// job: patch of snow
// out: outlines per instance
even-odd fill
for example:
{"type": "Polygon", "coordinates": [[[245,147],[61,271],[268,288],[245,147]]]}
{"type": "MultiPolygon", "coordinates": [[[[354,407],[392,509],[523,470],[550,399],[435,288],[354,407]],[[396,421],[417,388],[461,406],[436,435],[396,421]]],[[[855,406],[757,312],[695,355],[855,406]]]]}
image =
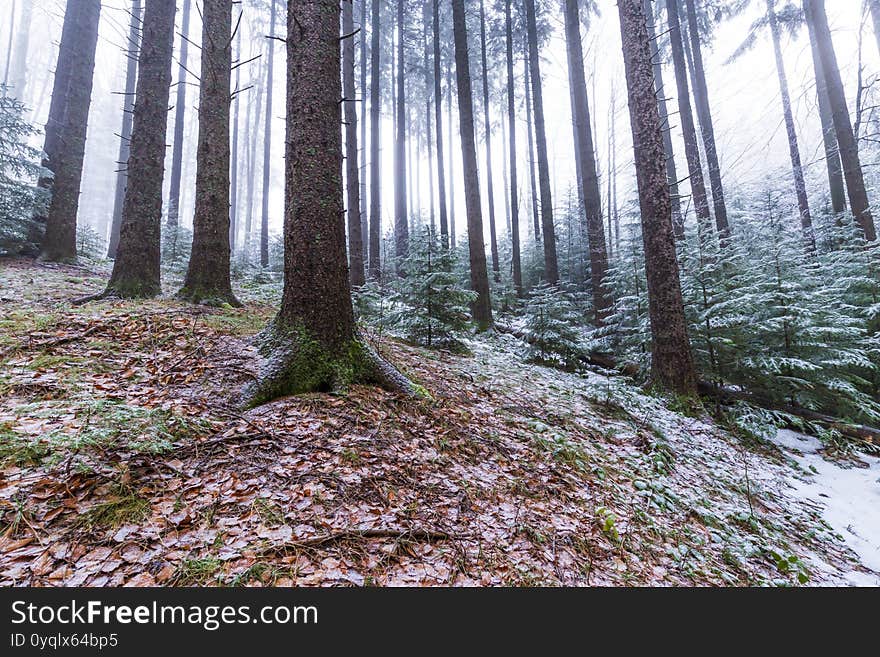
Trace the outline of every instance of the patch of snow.
{"type": "Polygon", "coordinates": [[[780,429],[773,442],[784,450],[805,471],[789,478],[798,496],[822,505],[824,518],[833,529],[842,536],[845,543],[858,555],[865,566],[877,572],[870,574],[853,571],[844,576],[849,584],[857,586],[880,586],[880,458],[866,455],[859,456],[869,467],[848,467],[826,459],[818,452],[822,445],[816,438],[785,429],[780,429]]]}

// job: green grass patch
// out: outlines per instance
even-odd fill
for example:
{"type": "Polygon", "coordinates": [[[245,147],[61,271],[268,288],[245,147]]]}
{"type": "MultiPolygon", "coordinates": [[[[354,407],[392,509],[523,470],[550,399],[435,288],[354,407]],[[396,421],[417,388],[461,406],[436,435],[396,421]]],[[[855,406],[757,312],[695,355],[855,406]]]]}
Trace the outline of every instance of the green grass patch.
{"type": "Polygon", "coordinates": [[[194,559],[186,559],[179,565],[171,581],[173,585],[182,586],[195,586],[204,585],[212,581],[217,579],[217,574],[222,566],[222,562],[214,556],[194,559]]]}
{"type": "Polygon", "coordinates": [[[109,498],[92,507],[81,516],[78,523],[89,531],[98,528],[115,528],[127,523],[138,523],[146,519],[150,513],[150,506],[149,501],[137,495],[131,488],[119,486],[113,489],[109,498]]]}

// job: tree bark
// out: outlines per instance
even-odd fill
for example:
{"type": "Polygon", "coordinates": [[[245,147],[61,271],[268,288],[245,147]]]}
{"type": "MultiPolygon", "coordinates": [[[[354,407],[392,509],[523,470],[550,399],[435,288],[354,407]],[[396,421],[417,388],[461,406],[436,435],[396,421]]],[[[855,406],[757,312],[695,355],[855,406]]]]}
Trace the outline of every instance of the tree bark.
{"type": "Polygon", "coordinates": [[[690,38],[694,63],[694,73],[695,83],[694,98],[700,122],[705,151],[715,213],[716,228],[722,241],[730,235],[726,206],[714,131],[714,125],[708,98],[708,92],[696,14],[694,0],[684,0],[687,12],[690,38]]]}
{"type": "Polygon", "coordinates": [[[128,164],[135,98],[137,74],[137,60],[139,52],[142,15],[142,0],[132,0],[129,39],[127,53],[128,60],[127,65],[123,113],[117,164],[119,168],[117,175],[114,205],[107,256],[114,260],[118,246],[123,204],[128,176],[127,168],[128,164]]]}
{"type": "Polygon", "coordinates": [[[836,216],[846,211],[846,193],[844,184],[843,173],[828,91],[812,18],[807,11],[806,19],[811,47],[811,52],[817,92],[819,114],[823,137],[823,141],[832,211],[836,216]]]}
{"type": "Polygon", "coordinates": [[[875,225],[869,204],[856,140],[853,131],[827,18],[824,0],[804,0],[804,12],[812,21],[815,31],[817,44],[827,87],[840,154],[852,212],[867,241],[874,241],[876,237],[875,225]]]}
{"type": "Polygon", "coordinates": [[[354,383],[373,383],[415,395],[415,387],[359,338],[354,319],[346,259],[345,228],[343,214],[339,12],[338,0],[289,0],[287,39],[287,130],[285,168],[285,278],[281,307],[273,323],[262,333],[262,351],[268,358],[257,381],[245,390],[245,404],[253,406],[284,395],[342,389],[354,383]]]}
{"type": "Polygon", "coordinates": [[[500,265],[497,238],[491,151],[491,125],[489,113],[489,94],[485,15],[484,0],[480,0],[481,65],[486,157],[486,173],[490,236],[490,245],[493,273],[495,281],[500,281],[500,265]]]}
{"type": "Polygon", "coordinates": [[[369,274],[371,279],[378,281],[381,275],[380,249],[381,241],[381,210],[380,133],[381,95],[380,82],[381,71],[380,10],[380,0],[372,0],[371,13],[371,102],[370,106],[371,118],[370,136],[371,140],[370,165],[370,215],[369,238],[369,274]]]}
{"type": "Polygon", "coordinates": [[[484,242],[481,204],[474,130],[473,103],[468,50],[464,0],[452,0],[454,40],[460,128],[467,220],[471,286],[477,294],[477,298],[472,304],[472,314],[479,330],[487,330],[493,322],[484,242]]]}
{"type": "Polygon", "coordinates": [[[260,261],[261,267],[267,267],[269,263],[268,234],[269,214],[269,199],[271,176],[272,113],[273,109],[274,52],[275,48],[276,6],[276,0],[271,0],[269,37],[267,41],[268,55],[266,90],[266,97],[263,152],[263,168],[260,243],[260,261]]]}
{"type": "Polygon", "coordinates": [[[776,0],[766,0],[768,21],[770,27],[773,44],[784,117],[789,145],[789,149],[796,194],[803,233],[807,249],[811,253],[815,253],[816,246],[811,214],[807,194],[793,113],[781,45],[781,34],[774,5],[776,0]]]}
{"type": "Polygon", "coordinates": [[[126,298],[151,297],[161,293],[160,274],[160,240],[166,131],[171,77],[175,8],[175,0],[151,0],[145,3],[131,146],[128,170],[129,178],[124,201],[119,245],[110,280],[103,296],[111,295],[126,298]]]}
{"type": "Polygon", "coordinates": [[[513,56],[513,38],[511,4],[511,0],[505,0],[505,27],[506,49],[507,79],[507,108],[509,132],[509,145],[508,154],[509,158],[511,231],[512,255],[512,274],[514,286],[518,296],[523,296],[523,286],[520,247],[517,160],[514,71],[513,56]]]}
{"type": "Polygon", "coordinates": [[[362,252],[361,256],[362,268],[366,270],[368,261],[369,231],[368,226],[367,191],[367,134],[366,130],[367,120],[366,110],[367,106],[367,50],[366,45],[367,23],[367,0],[360,0],[360,99],[361,112],[360,121],[360,135],[359,148],[360,168],[359,172],[360,192],[359,198],[360,206],[361,240],[362,252]]]}
{"type": "Polygon", "coordinates": [[[528,158],[530,190],[533,224],[533,235],[536,243],[541,243],[541,228],[539,211],[537,181],[535,169],[534,138],[534,124],[532,110],[530,77],[528,52],[529,52],[527,39],[524,44],[524,79],[525,87],[524,91],[526,114],[528,149],[528,158]]]}
{"type": "MultiPolygon", "coordinates": [[[[231,253],[235,251],[239,220],[239,115],[240,111],[238,94],[240,90],[240,67],[236,67],[235,80],[235,86],[230,92],[237,95],[232,99],[234,106],[232,123],[231,169],[230,190],[229,235],[229,244],[231,253]]],[[[241,33],[240,21],[236,27],[237,34],[235,36],[236,44],[234,58],[230,60],[234,66],[241,61],[241,33]]]]}
{"type": "Polygon", "coordinates": [[[42,246],[41,259],[53,261],[72,261],[76,259],[76,238],[77,216],[95,64],[95,60],[101,5],[100,0],[80,0],[80,7],[73,17],[75,34],[74,44],[70,51],[71,68],[67,101],[59,137],[52,196],[46,222],[46,231],[42,246]]]}
{"type": "Polygon", "coordinates": [[[688,337],[678,270],[670,197],[664,162],[663,129],[656,100],[650,42],[646,27],[646,18],[641,0],[619,0],[618,4],[635,158],[647,276],[652,344],[652,377],[660,384],[682,394],[695,394],[697,380],[688,337]]]}
{"type": "Polygon", "coordinates": [[[537,150],[539,187],[541,199],[541,229],[543,240],[545,270],[544,275],[548,283],[555,285],[559,279],[553,211],[545,125],[542,85],[539,60],[535,5],[534,0],[524,0],[526,15],[532,97],[534,108],[535,133],[537,150]]]}
{"type": "Polygon", "coordinates": [[[440,232],[443,246],[449,248],[449,231],[447,211],[444,149],[443,144],[442,111],[441,66],[440,31],[440,7],[439,0],[432,0],[433,73],[434,108],[435,116],[436,142],[440,232]]]}
{"type": "Polygon", "coordinates": [[[342,0],[342,32],[345,37],[342,44],[343,70],[343,89],[345,125],[347,204],[348,230],[348,247],[350,280],[352,287],[359,287],[365,283],[361,218],[360,188],[357,133],[357,109],[355,95],[354,54],[355,47],[354,40],[353,0],[342,0]]]}
{"type": "Polygon", "coordinates": [[[681,30],[679,20],[678,0],[666,0],[669,29],[669,35],[676,79],[679,111],[691,187],[698,227],[702,239],[707,239],[711,228],[711,218],[700,158],[695,125],[690,103],[690,96],[681,30]]]}
{"type": "Polygon", "coordinates": [[[186,112],[187,70],[189,39],[189,29],[191,10],[191,0],[184,0],[182,18],[178,74],[175,108],[175,116],[169,198],[167,223],[169,227],[176,228],[179,223],[184,141],[184,127],[186,112]]]}
{"type": "Polygon", "coordinates": [[[578,0],[564,0],[564,14],[572,103],[572,112],[576,136],[575,148],[579,156],[581,177],[579,183],[583,198],[588,240],[593,301],[596,325],[602,325],[611,307],[611,299],[604,285],[604,279],[607,273],[608,263],[604,229],[602,222],[601,194],[596,167],[596,157],[592,134],[580,32],[580,20],[578,0]]]}
{"type": "Polygon", "coordinates": [[[449,171],[449,231],[451,248],[455,249],[456,245],[455,214],[455,181],[454,158],[452,154],[453,134],[452,127],[453,123],[452,100],[452,92],[453,88],[451,80],[451,67],[447,60],[446,72],[447,88],[447,110],[450,154],[449,171]]]}
{"type": "Polygon", "coordinates": [[[192,246],[186,277],[178,297],[195,303],[240,306],[231,289],[230,271],[230,87],[232,52],[232,0],[202,0],[202,29],[198,147],[192,246]]]}
{"type": "Polygon", "coordinates": [[[433,74],[433,69],[430,63],[430,56],[431,46],[429,34],[432,19],[431,14],[432,0],[423,0],[422,8],[423,28],[423,60],[425,89],[424,94],[426,111],[425,118],[426,149],[428,157],[428,164],[427,175],[429,183],[429,211],[431,234],[436,236],[436,218],[434,198],[434,152],[432,132],[432,95],[434,91],[433,74]]]}
{"type": "Polygon", "coordinates": [[[404,46],[405,36],[405,0],[397,0],[397,28],[398,28],[396,73],[397,77],[396,109],[395,170],[394,188],[395,192],[395,220],[394,227],[396,270],[399,276],[405,275],[403,261],[408,255],[409,230],[407,213],[406,166],[406,98],[404,46]]]}

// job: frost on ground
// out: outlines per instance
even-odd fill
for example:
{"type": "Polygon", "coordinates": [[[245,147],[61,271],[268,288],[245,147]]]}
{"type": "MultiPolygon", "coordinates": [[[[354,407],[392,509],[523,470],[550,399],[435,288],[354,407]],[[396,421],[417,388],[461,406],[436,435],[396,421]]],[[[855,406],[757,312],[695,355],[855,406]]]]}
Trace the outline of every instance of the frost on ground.
{"type": "Polygon", "coordinates": [[[0,321],[0,585],[752,585],[845,584],[870,575],[816,506],[789,484],[796,470],[777,450],[735,437],[706,417],[688,417],[616,376],[567,374],[521,362],[522,345],[509,335],[470,340],[471,356],[426,351],[368,331],[374,347],[432,393],[433,400],[406,400],[370,387],[281,399],[243,414],[235,405],[240,391],[260,365],[247,340],[274,314],[271,304],[251,302],[243,309],[206,309],[163,298],[145,303],[106,301],[73,308],[68,300],[101,286],[101,277],[81,269],[0,260],[3,317],[0,321]]]}
{"type": "Polygon", "coordinates": [[[823,517],[860,558],[863,564],[876,572],[872,574],[854,572],[847,575],[847,579],[857,585],[880,585],[880,458],[860,453],[856,465],[827,459],[822,456],[823,445],[817,438],[782,428],[773,440],[797,463],[798,469],[789,476],[796,496],[822,509],[823,517]]]}

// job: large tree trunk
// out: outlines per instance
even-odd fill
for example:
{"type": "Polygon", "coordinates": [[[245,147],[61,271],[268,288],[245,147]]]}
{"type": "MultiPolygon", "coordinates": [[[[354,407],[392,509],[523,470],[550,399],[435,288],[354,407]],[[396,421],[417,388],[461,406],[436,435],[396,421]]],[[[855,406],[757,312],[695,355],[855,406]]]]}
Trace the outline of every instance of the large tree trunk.
{"type": "Polygon", "coordinates": [[[414,394],[415,386],[377,356],[359,337],[355,325],[346,260],[345,229],[343,214],[339,12],[338,0],[289,0],[287,42],[287,133],[284,236],[285,248],[285,273],[283,297],[277,317],[263,334],[262,350],[268,358],[258,380],[244,392],[247,405],[255,405],[289,394],[340,389],[357,382],[377,384],[414,394]]]}
{"type": "Polygon", "coordinates": [[[520,248],[517,161],[514,72],[513,55],[513,38],[511,4],[511,0],[505,0],[505,29],[506,47],[508,116],[509,136],[509,146],[510,198],[512,258],[512,273],[514,286],[518,296],[522,296],[523,290],[520,248]]]}
{"type": "Polygon", "coordinates": [[[359,172],[360,192],[359,198],[360,206],[361,240],[362,252],[361,257],[362,267],[366,269],[368,261],[368,247],[369,239],[367,201],[367,134],[366,130],[367,120],[366,114],[367,102],[367,50],[366,46],[367,22],[367,0],[360,0],[360,24],[359,28],[360,42],[360,101],[361,105],[359,155],[360,168],[359,172]]]}
{"type": "Polygon", "coordinates": [[[63,123],[60,131],[52,197],[47,218],[45,235],[42,245],[41,258],[52,261],[71,261],[76,259],[76,225],[92,89],[101,5],[100,0],[80,0],[80,7],[74,16],[75,44],[69,53],[72,59],[69,89],[63,123]]]}
{"type": "Polygon", "coordinates": [[[487,168],[486,173],[490,236],[490,243],[493,273],[496,281],[500,281],[500,265],[497,240],[491,150],[491,124],[489,114],[489,97],[486,34],[484,0],[480,0],[480,18],[482,82],[485,138],[486,162],[487,168]]]}
{"type": "Polygon", "coordinates": [[[534,0],[524,0],[527,22],[527,30],[529,49],[529,63],[532,97],[534,108],[535,130],[538,164],[538,173],[541,202],[541,229],[543,240],[545,272],[544,277],[551,284],[556,284],[559,280],[553,211],[545,125],[542,84],[539,59],[535,5],[534,0]]]}
{"type": "Polygon", "coordinates": [[[266,98],[263,155],[263,169],[260,244],[260,263],[262,267],[267,267],[269,263],[268,232],[269,216],[269,200],[271,173],[272,120],[275,38],[276,16],[276,0],[271,0],[269,39],[267,40],[268,58],[266,89],[266,98]]]}
{"type": "Polygon", "coordinates": [[[450,244],[453,250],[456,246],[455,213],[455,179],[454,158],[452,154],[453,146],[453,134],[452,127],[453,123],[452,100],[452,92],[453,88],[451,80],[451,66],[447,60],[446,72],[447,88],[447,111],[450,153],[449,161],[449,226],[450,244]]]}
{"type": "Polygon", "coordinates": [[[237,94],[233,100],[234,106],[232,125],[231,168],[230,191],[229,232],[229,241],[230,251],[234,252],[236,245],[236,236],[238,231],[239,217],[239,126],[240,102],[238,96],[240,89],[240,66],[237,66],[241,57],[241,27],[239,22],[236,26],[236,45],[233,63],[236,67],[235,86],[231,93],[237,94]]]}
{"type": "Polygon", "coordinates": [[[730,232],[715,138],[713,120],[708,99],[708,90],[707,86],[696,14],[694,0],[684,0],[686,5],[694,65],[693,73],[695,81],[694,98],[700,123],[703,139],[712,194],[716,225],[719,235],[723,240],[729,236],[730,232]]]}
{"type": "Polygon", "coordinates": [[[352,287],[359,287],[365,283],[361,218],[360,188],[357,133],[357,109],[355,95],[354,54],[355,47],[354,40],[353,0],[342,0],[342,30],[344,37],[343,46],[343,87],[345,126],[347,202],[348,232],[348,247],[350,279],[352,287]]]}
{"type": "Polygon", "coordinates": [[[676,79],[679,111],[691,188],[697,220],[698,229],[703,239],[707,239],[711,224],[711,217],[700,158],[695,125],[690,102],[690,96],[681,30],[679,20],[678,0],[666,0],[669,29],[669,35],[676,79]]]}
{"type": "Polygon", "coordinates": [[[117,164],[119,168],[117,175],[114,204],[107,257],[114,260],[118,246],[123,204],[128,175],[127,169],[129,156],[137,75],[137,61],[139,50],[142,13],[142,0],[133,0],[131,10],[131,17],[127,55],[128,59],[126,71],[126,77],[123,113],[117,164]]]}
{"type": "MultiPolygon", "coordinates": [[[[807,11],[806,19],[811,47],[811,52],[817,92],[819,114],[823,136],[823,141],[829,185],[832,212],[838,215],[846,211],[846,193],[844,184],[843,173],[828,91],[813,23],[811,16],[807,11]]],[[[877,16],[880,18],[880,9],[877,16]]]]}
{"type": "Polygon", "coordinates": [[[808,251],[814,254],[816,247],[811,214],[807,194],[793,113],[781,45],[781,34],[774,6],[775,0],[766,0],[768,16],[774,50],[784,116],[784,120],[786,127],[795,188],[802,228],[808,251]]]}
{"type": "Polygon", "coordinates": [[[175,119],[172,152],[172,160],[167,223],[169,227],[176,228],[179,224],[184,141],[184,128],[186,112],[187,68],[189,40],[189,29],[191,9],[191,0],[184,0],[180,44],[178,75],[175,108],[175,119]]]}
{"type": "Polygon", "coordinates": [[[688,337],[678,270],[670,197],[664,162],[663,129],[656,100],[651,51],[642,0],[618,0],[618,7],[626,74],[645,255],[652,343],[652,377],[659,383],[679,393],[692,394],[696,392],[696,376],[688,337]]]}
{"type": "Polygon", "coordinates": [[[195,303],[240,305],[233,294],[230,279],[230,103],[232,0],[203,0],[202,13],[202,29],[198,147],[192,246],[186,277],[178,297],[195,303]]]}
{"type": "Polygon", "coordinates": [[[478,296],[472,305],[472,313],[479,330],[485,330],[492,325],[492,313],[483,234],[483,229],[474,128],[473,105],[466,27],[464,0],[452,0],[455,55],[461,142],[467,220],[471,286],[478,296]]]}
{"type": "Polygon", "coordinates": [[[530,81],[528,52],[529,51],[527,38],[524,42],[524,89],[526,116],[528,150],[529,186],[532,211],[533,227],[533,234],[536,244],[541,242],[541,229],[538,200],[537,179],[535,169],[534,140],[534,126],[531,99],[532,95],[530,81]]]}
{"type": "Polygon", "coordinates": [[[155,296],[161,292],[160,275],[160,239],[166,130],[171,78],[175,7],[175,0],[150,0],[145,4],[132,137],[128,169],[129,179],[125,195],[119,245],[110,280],[103,296],[109,295],[130,298],[155,296]]]}
{"type": "Polygon", "coordinates": [[[381,97],[380,80],[381,70],[380,53],[381,49],[380,32],[380,0],[372,0],[371,13],[371,101],[370,106],[371,118],[370,139],[370,186],[369,253],[369,275],[372,280],[379,280],[381,273],[380,251],[381,239],[381,204],[380,129],[381,97]]]}
{"type": "MultiPolygon", "coordinates": [[[[442,118],[441,63],[440,34],[440,9],[439,0],[432,0],[433,70],[433,81],[437,162],[440,234],[443,245],[448,248],[449,244],[449,230],[447,214],[445,168],[443,141],[442,118]]],[[[446,92],[451,94],[450,89],[446,92]]]]}
{"type": "Polygon", "coordinates": [[[408,256],[409,229],[407,212],[406,137],[406,96],[404,46],[405,14],[405,0],[397,0],[397,26],[398,30],[396,72],[397,77],[395,154],[394,164],[395,168],[394,188],[395,192],[395,217],[394,228],[396,267],[398,275],[404,275],[403,260],[408,256]]]}
{"type": "Polygon", "coordinates": [[[828,91],[829,99],[847,187],[851,209],[856,220],[862,229],[866,240],[873,242],[876,238],[876,231],[868,200],[857,144],[853,131],[827,18],[824,0],[804,0],[804,9],[806,14],[812,21],[815,31],[816,40],[828,91]]]}
{"type": "Polygon", "coordinates": [[[597,325],[602,324],[611,306],[611,300],[603,282],[607,273],[608,259],[602,218],[601,195],[596,167],[596,160],[590,118],[580,33],[580,21],[578,0],[564,0],[564,13],[572,103],[572,112],[576,136],[575,148],[580,160],[580,175],[579,186],[582,191],[588,236],[593,303],[597,325]]]}
{"type": "Polygon", "coordinates": [[[663,131],[667,176],[672,201],[673,223],[675,230],[676,236],[679,240],[684,237],[684,220],[681,208],[677,170],[675,160],[671,129],[667,104],[662,61],[656,41],[656,31],[654,13],[651,2],[653,0],[644,0],[644,7],[647,20],[647,28],[652,47],[652,59],[658,104],[663,131]]]}
{"type": "Polygon", "coordinates": [[[33,12],[33,0],[23,0],[21,13],[15,43],[15,55],[9,79],[14,91],[14,95],[24,103],[26,99],[26,85],[28,77],[27,61],[28,57],[30,34],[33,12]]]}
{"type": "MultiPolygon", "coordinates": [[[[42,166],[48,172],[39,178],[38,187],[51,192],[62,145],[61,134],[65,121],[71,76],[75,57],[74,49],[78,47],[80,36],[78,32],[79,19],[78,15],[83,5],[77,0],[68,0],[65,12],[49,110],[45,131],[42,166]]],[[[46,216],[38,205],[34,213],[34,223],[29,232],[28,241],[38,249],[30,255],[37,255],[42,245],[46,216]]]]}

